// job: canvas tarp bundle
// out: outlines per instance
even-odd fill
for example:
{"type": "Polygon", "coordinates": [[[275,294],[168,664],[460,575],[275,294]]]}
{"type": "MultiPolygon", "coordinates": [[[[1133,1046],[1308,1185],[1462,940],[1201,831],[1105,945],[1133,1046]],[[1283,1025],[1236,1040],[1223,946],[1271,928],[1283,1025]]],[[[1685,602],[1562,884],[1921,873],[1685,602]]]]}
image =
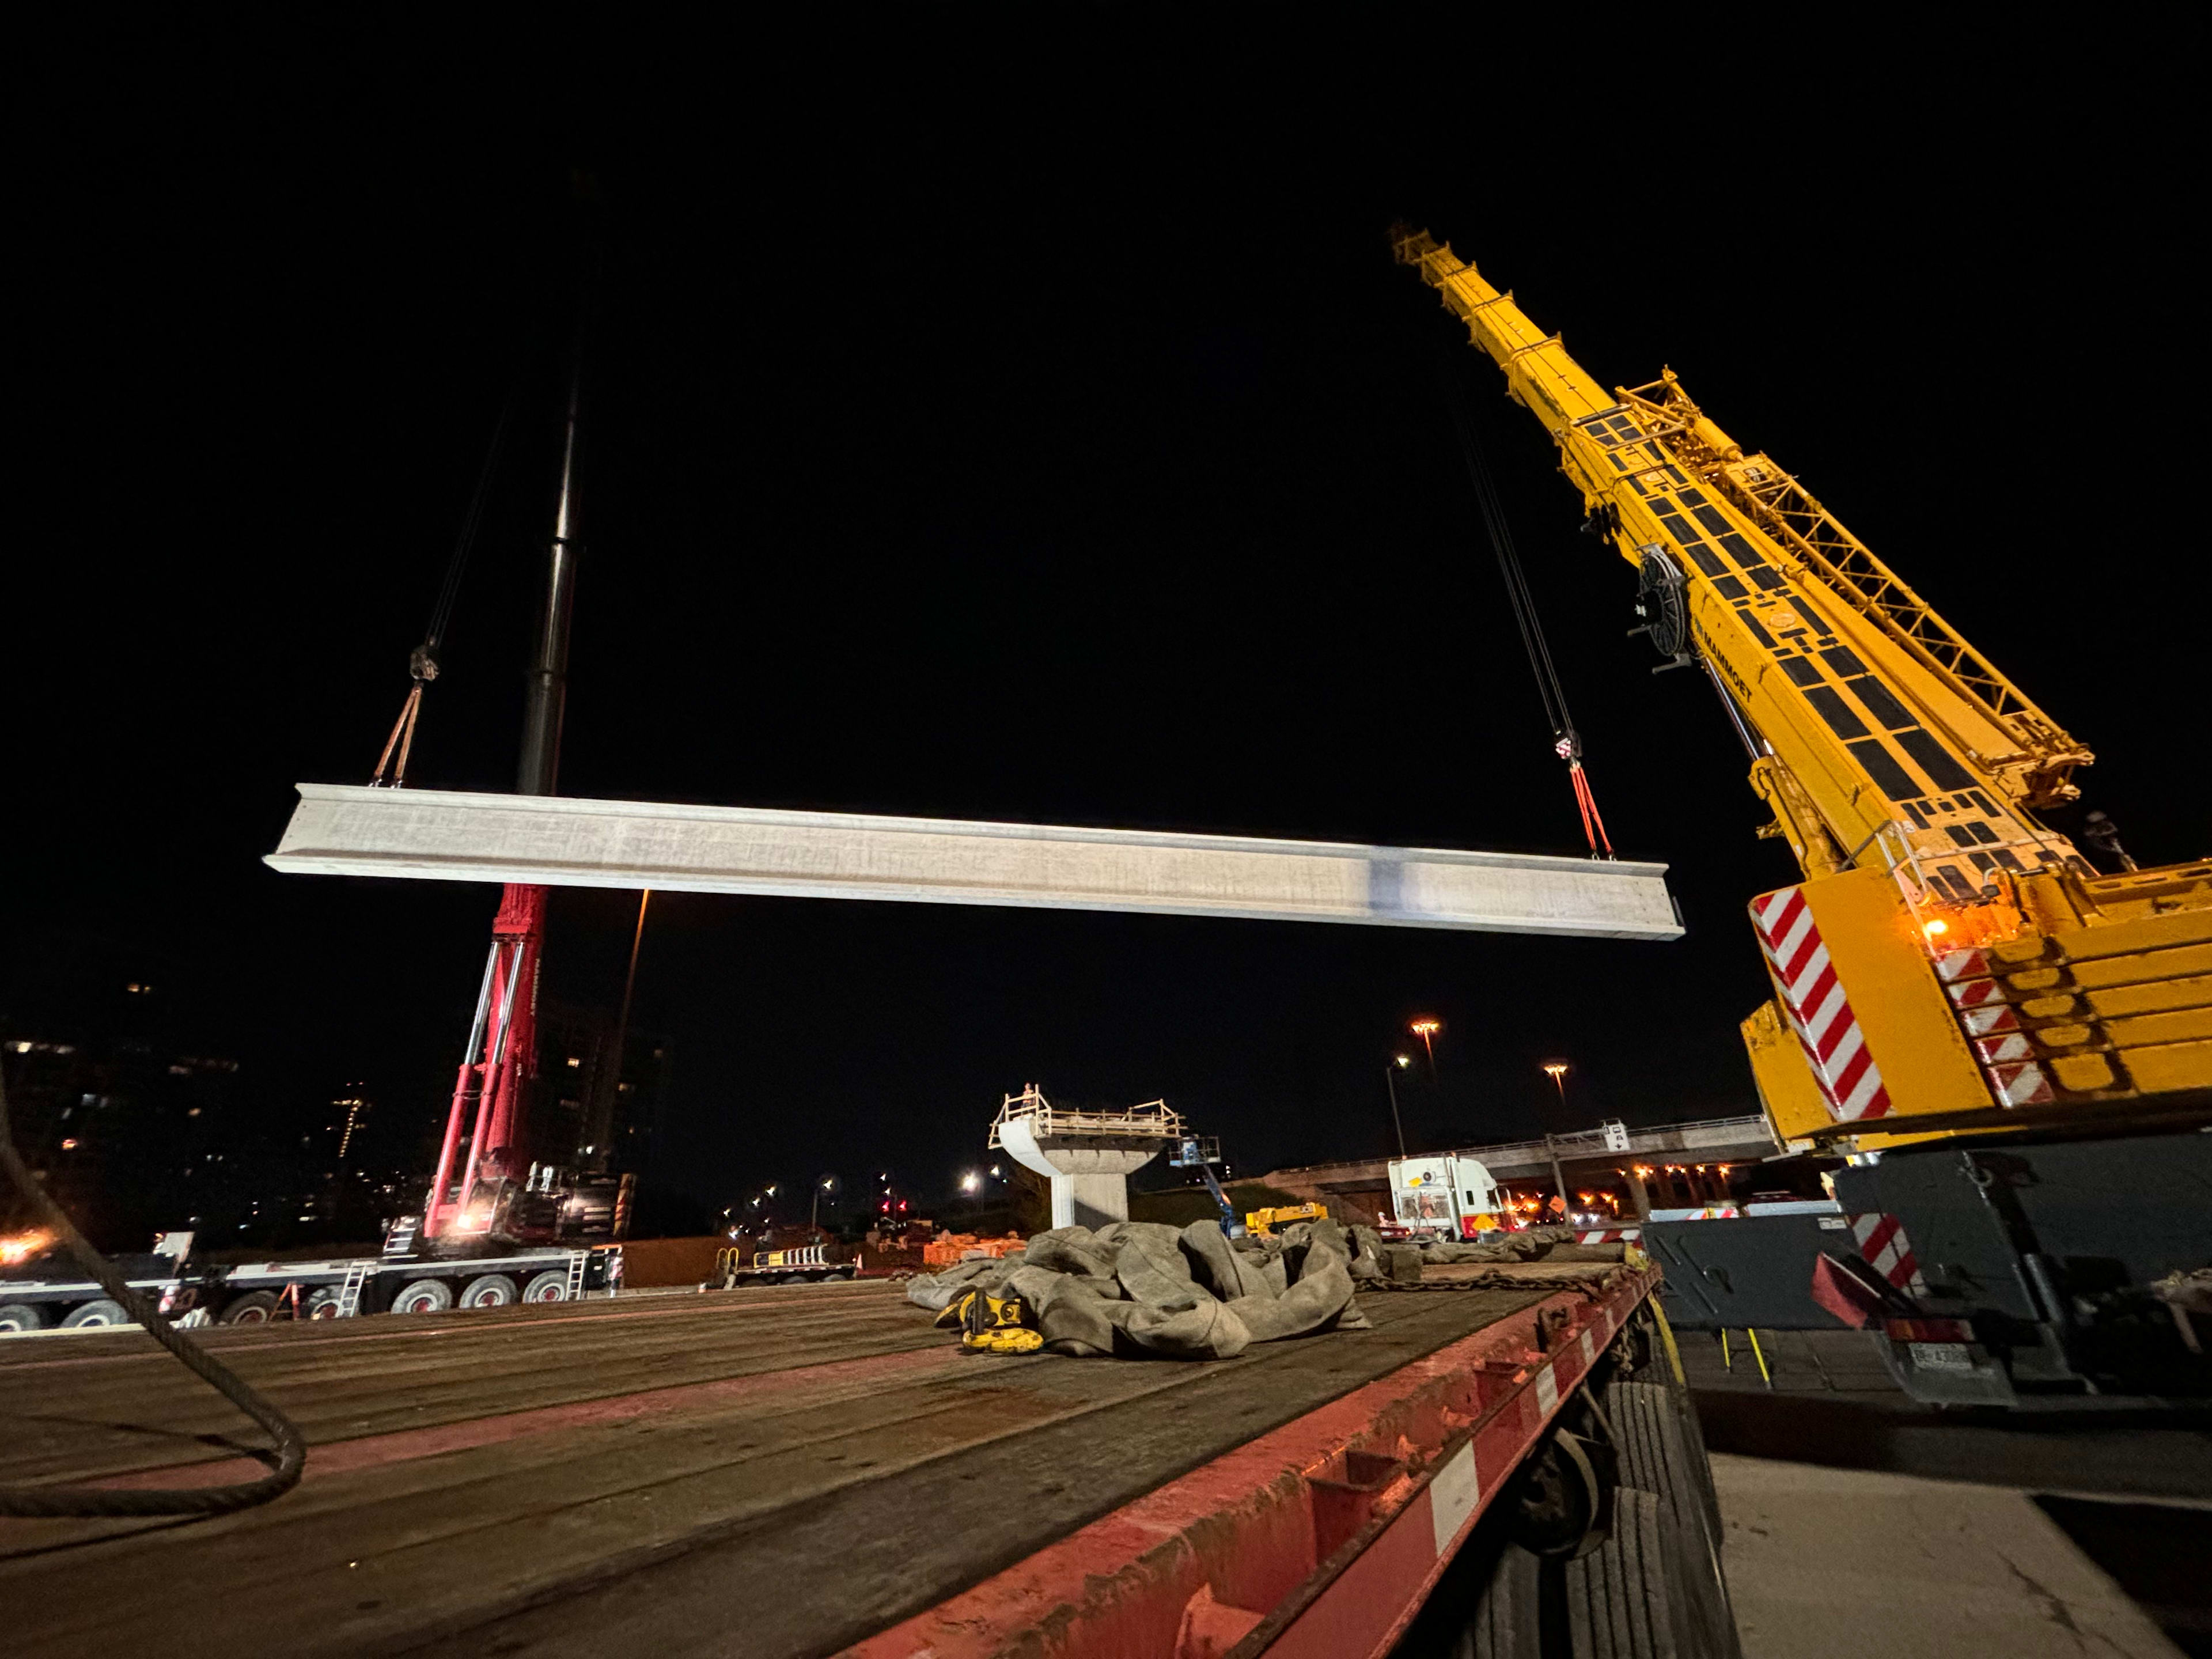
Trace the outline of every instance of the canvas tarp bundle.
{"type": "Polygon", "coordinates": [[[1035,1235],[1023,1255],[964,1261],[940,1274],[918,1276],[908,1282],[908,1300],[939,1310],[967,1289],[1021,1296],[1049,1350],[1073,1355],[1142,1354],[1199,1359],[1233,1358],[1251,1343],[1329,1330],[1367,1328],[1369,1323],[1352,1299],[1354,1280],[1378,1276],[1375,1235],[1364,1228],[1347,1231],[1331,1219],[1295,1224],[1278,1237],[1229,1240],[1216,1220],[1206,1219],[1179,1229],[1162,1224],[1119,1221],[1097,1230],[1072,1226],[1035,1235]]]}

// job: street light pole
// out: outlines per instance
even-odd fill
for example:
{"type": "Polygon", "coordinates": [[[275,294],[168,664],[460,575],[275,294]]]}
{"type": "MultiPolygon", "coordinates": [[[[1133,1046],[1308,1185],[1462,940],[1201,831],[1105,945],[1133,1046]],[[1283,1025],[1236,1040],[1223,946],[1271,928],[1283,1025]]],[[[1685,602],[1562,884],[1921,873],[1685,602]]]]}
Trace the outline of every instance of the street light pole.
{"type": "Polygon", "coordinates": [[[1561,1203],[1563,1221],[1571,1221],[1571,1204],[1553,1135],[1547,1132],[1543,1138],[1561,1203]]]}
{"type": "MultiPolygon", "coordinates": [[[[1572,1201],[1566,1185],[1553,1136],[1548,1130],[1543,1135],[1561,1206],[1561,1220],[1571,1224],[1572,1201]]],[[[1541,1068],[1553,1080],[1557,1087],[1565,1116],[1564,1075],[1569,1068],[1566,1063],[1555,1061],[1545,1064],[1541,1068]]]]}
{"type": "Polygon", "coordinates": [[[1407,1155],[1398,1100],[1395,1093],[1395,1079],[1396,1071],[1410,1066],[1410,1056],[1398,1055],[1394,1058],[1394,1062],[1384,1068],[1401,1160],[1404,1160],[1407,1155]]]}

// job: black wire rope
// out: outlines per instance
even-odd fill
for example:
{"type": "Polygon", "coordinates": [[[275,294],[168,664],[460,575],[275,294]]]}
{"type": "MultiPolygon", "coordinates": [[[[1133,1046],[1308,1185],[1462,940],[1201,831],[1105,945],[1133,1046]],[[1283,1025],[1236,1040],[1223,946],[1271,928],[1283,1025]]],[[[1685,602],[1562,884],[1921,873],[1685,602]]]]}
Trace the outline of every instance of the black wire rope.
{"type": "Polygon", "coordinates": [[[269,1473],[248,1482],[176,1491],[126,1490],[58,1486],[0,1486],[0,1515],[33,1517],[222,1515],[266,1503],[289,1491],[301,1478],[307,1455],[305,1438],[296,1425],[236,1375],[171,1323],[82,1237],[69,1218],[24,1165],[15,1145],[4,1083],[0,1079],[0,1165],[41,1223],[52,1230],[87,1275],[177,1359],[253,1420],[275,1442],[273,1452],[252,1454],[271,1464],[269,1473]]]}
{"type": "Polygon", "coordinates": [[[420,650],[434,669],[436,651],[442,644],[453,615],[468,564],[473,553],[498,465],[507,440],[516,401],[511,392],[502,405],[493,438],[449,562],[420,650]]]}
{"type": "Polygon", "coordinates": [[[1490,469],[1458,380],[1446,365],[1437,364],[1438,378],[1461,441],[1462,453],[1553,736],[1569,747],[1560,751],[1564,759],[1578,759],[1582,749],[1490,469]]]}

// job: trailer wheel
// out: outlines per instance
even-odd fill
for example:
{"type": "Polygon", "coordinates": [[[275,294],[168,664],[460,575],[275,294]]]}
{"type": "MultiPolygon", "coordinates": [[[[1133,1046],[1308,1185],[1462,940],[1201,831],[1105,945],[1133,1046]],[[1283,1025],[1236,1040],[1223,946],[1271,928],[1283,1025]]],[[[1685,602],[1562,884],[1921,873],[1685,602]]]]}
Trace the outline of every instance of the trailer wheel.
{"type": "Polygon", "coordinates": [[[1579,1437],[1559,1429],[1552,1433],[1522,1464],[1516,1478],[1511,1541],[1540,1557],[1558,1559],[1576,1553],[1603,1517],[1605,1489],[1579,1437]]]}
{"type": "Polygon", "coordinates": [[[36,1304],[18,1303],[0,1304],[0,1334],[40,1330],[46,1328],[49,1321],[48,1310],[36,1304]]]}
{"type": "Polygon", "coordinates": [[[122,1306],[112,1299],[100,1298],[80,1304],[61,1321],[62,1328],[75,1328],[118,1326],[132,1322],[122,1306]]]}
{"type": "Polygon", "coordinates": [[[1455,1654],[1478,1659],[1541,1659],[1543,1622],[1540,1575],[1546,1565],[1518,1544],[1504,1544],[1455,1654]]]}
{"type": "Polygon", "coordinates": [[[537,1273],[527,1281],[521,1293],[521,1300],[526,1303],[559,1303],[568,1299],[568,1275],[563,1272],[548,1269],[537,1273]]]}
{"type": "Polygon", "coordinates": [[[407,1283],[395,1296],[390,1306],[391,1312],[403,1314],[430,1313],[447,1310],[452,1307],[453,1299],[452,1287],[444,1279],[423,1279],[407,1283]]]}
{"type": "Polygon", "coordinates": [[[1571,1650],[1577,1659],[1720,1659],[1736,1651],[1732,1639],[1721,1646],[1698,1629],[1686,1602],[1685,1560],[1664,1500],[1651,1493],[1625,1486],[1616,1489],[1611,1535],[1595,1551],[1565,1565],[1565,1585],[1571,1650]]]}
{"type": "Polygon", "coordinates": [[[218,1322],[227,1325],[254,1325],[270,1323],[280,1300],[275,1292],[264,1291],[247,1293],[234,1299],[224,1307],[218,1316],[218,1322]]]}
{"type": "Polygon", "coordinates": [[[308,1297],[305,1306],[304,1316],[310,1321],[334,1319],[339,1316],[341,1294],[336,1287],[324,1286],[314,1291],[308,1297]]]}
{"type": "Polygon", "coordinates": [[[516,1300],[516,1290],[513,1279],[504,1275],[494,1273],[481,1276],[469,1282],[460,1295],[459,1305],[465,1308],[487,1308],[509,1305],[516,1300]]]}
{"type": "Polygon", "coordinates": [[[1708,1459],[1685,1400],[1670,1386],[1649,1382],[1620,1382],[1606,1389],[1607,1409],[1618,1437],[1622,1486],[1654,1495],[1678,1548],[1678,1599],[1698,1651],[1729,1656],[1737,1651],[1735,1627],[1721,1557],[1723,1534],[1708,1459]]]}

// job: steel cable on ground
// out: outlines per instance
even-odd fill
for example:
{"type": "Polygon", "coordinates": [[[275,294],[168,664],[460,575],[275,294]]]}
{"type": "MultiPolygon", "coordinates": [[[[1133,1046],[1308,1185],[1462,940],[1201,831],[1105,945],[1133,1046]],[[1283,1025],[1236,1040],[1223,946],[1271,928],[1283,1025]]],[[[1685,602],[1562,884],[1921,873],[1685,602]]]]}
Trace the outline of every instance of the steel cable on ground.
{"type": "Polygon", "coordinates": [[[1439,386],[1460,439],[1462,455],[1554,738],[1553,750],[1567,764],[1579,814],[1593,856],[1614,856],[1582,763],[1582,748],[1501,502],[1462,387],[1449,362],[1439,361],[1436,367],[1439,386]]]}
{"type": "Polygon", "coordinates": [[[270,1472],[250,1482],[178,1491],[140,1491],[58,1486],[0,1486],[0,1515],[21,1517],[146,1516],[224,1514],[266,1503],[290,1489],[301,1477],[307,1457],[306,1440],[298,1427],[246,1382],[161,1316],[82,1236],[24,1164],[15,1145],[3,1079],[0,1081],[0,1166],[43,1224],[52,1229],[87,1275],[178,1360],[264,1429],[275,1443],[270,1472]]]}

